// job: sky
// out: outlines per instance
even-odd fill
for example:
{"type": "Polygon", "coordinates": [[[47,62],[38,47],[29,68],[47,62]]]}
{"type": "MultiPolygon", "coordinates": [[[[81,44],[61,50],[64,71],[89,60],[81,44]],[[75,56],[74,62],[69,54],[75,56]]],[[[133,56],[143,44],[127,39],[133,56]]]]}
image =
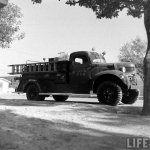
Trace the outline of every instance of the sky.
{"type": "Polygon", "coordinates": [[[43,0],[42,4],[32,4],[31,0],[10,0],[10,2],[15,4],[19,6],[23,15],[21,29],[21,31],[25,32],[25,38],[21,40],[13,42],[10,48],[0,50],[0,76],[7,75],[10,71],[10,67],[7,66],[13,64],[25,63],[29,60],[34,61],[43,61],[43,57],[47,60],[49,58],[58,56],[58,53],[63,51],[69,53],[76,51],[85,50],[89,51],[93,48],[100,53],[104,51],[106,52],[106,58],[107,62],[118,62],[119,49],[127,42],[129,42],[139,36],[143,40],[147,41],[143,20],[143,18],[137,19],[127,16],[123,11],[118,18],[112,19],[97,19],[95,15],[92,10],[82,7],[77,6],[73,7],[65,4],[65,0],[57,1],[59,0],[43,0]]]}

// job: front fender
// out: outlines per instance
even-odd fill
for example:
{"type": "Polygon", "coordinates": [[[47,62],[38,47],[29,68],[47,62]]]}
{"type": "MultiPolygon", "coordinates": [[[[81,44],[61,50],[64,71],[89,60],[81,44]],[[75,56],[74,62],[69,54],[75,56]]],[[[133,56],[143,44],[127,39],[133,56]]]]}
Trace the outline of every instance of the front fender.
{"type": "Polygon", "coordinates": [[[105,70],[107,71],[100,72],[95,75],[93,79],[93,91],[96,92],[97,88],[99,85],[100,84],[105,81],[111,81],[115,82],[120,85],[122,89],[129,89],[130,85],[130,83],[128,77],[122,72],[118,70],[105,70]]]}

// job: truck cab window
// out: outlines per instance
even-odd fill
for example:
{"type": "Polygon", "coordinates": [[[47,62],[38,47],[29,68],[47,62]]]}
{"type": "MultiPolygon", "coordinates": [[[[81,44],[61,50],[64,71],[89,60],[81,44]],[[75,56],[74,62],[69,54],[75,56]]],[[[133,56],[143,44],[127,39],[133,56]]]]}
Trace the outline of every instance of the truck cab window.
{"type": "Polygon", "coordinates": [[[81,58],[75,58],[75,65],[82,65],[83,63],[83,59],[81,58]]]}
{"type": "Polygon", "coordinates": [[[96,53],[98,52],[90,52],[90,57],[92,61],[92,63],[96,64],[99,63],[106,63],[106,61],[104,57],[105,56],[101,56],[103,55],[96,53]]]}
{"type": "Polygon", "coordinates": [[[83,55],[79,56],[78,56],[74,58],[74,65],[84,65],[88,64],[88,60],[86,56],[85,55],[81,56],[83,55]]]}

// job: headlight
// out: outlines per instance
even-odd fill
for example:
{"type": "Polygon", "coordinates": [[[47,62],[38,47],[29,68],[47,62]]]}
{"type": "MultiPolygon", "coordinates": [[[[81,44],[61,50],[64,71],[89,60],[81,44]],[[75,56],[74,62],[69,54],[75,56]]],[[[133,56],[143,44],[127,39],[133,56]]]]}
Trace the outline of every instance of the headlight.
{"type": "Polygon", "coordinates": [[[119,70],[125,73],[126,72],[126,68],[124,67],[120,68],[119,70]]]}
{"type": "Polygon", "coordinates": [[[126,68],[124,67],[122,67],[122,72],[126,73],[124,72],[126,72],[126,68]]]}

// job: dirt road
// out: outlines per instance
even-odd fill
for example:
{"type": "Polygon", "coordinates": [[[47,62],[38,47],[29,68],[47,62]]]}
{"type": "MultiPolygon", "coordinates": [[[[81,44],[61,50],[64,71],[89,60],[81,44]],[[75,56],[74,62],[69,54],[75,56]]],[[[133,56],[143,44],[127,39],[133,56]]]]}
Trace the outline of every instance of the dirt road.
{"type": "Polygon", "coordinates": [[[100,105],[95,98],[70,98],[65,102],[55,102],[50,98],[43,102],[37,101],[27,101],[24,95],[0,95],[0,150],[110,150],[121,150],[126,149],[126,137],[150,137],[150,118],[141,116],[140,113],[142,109],[142,100],[138,101],[135,105],[121,105],[113,107],[104,105],[100,105]]]}

